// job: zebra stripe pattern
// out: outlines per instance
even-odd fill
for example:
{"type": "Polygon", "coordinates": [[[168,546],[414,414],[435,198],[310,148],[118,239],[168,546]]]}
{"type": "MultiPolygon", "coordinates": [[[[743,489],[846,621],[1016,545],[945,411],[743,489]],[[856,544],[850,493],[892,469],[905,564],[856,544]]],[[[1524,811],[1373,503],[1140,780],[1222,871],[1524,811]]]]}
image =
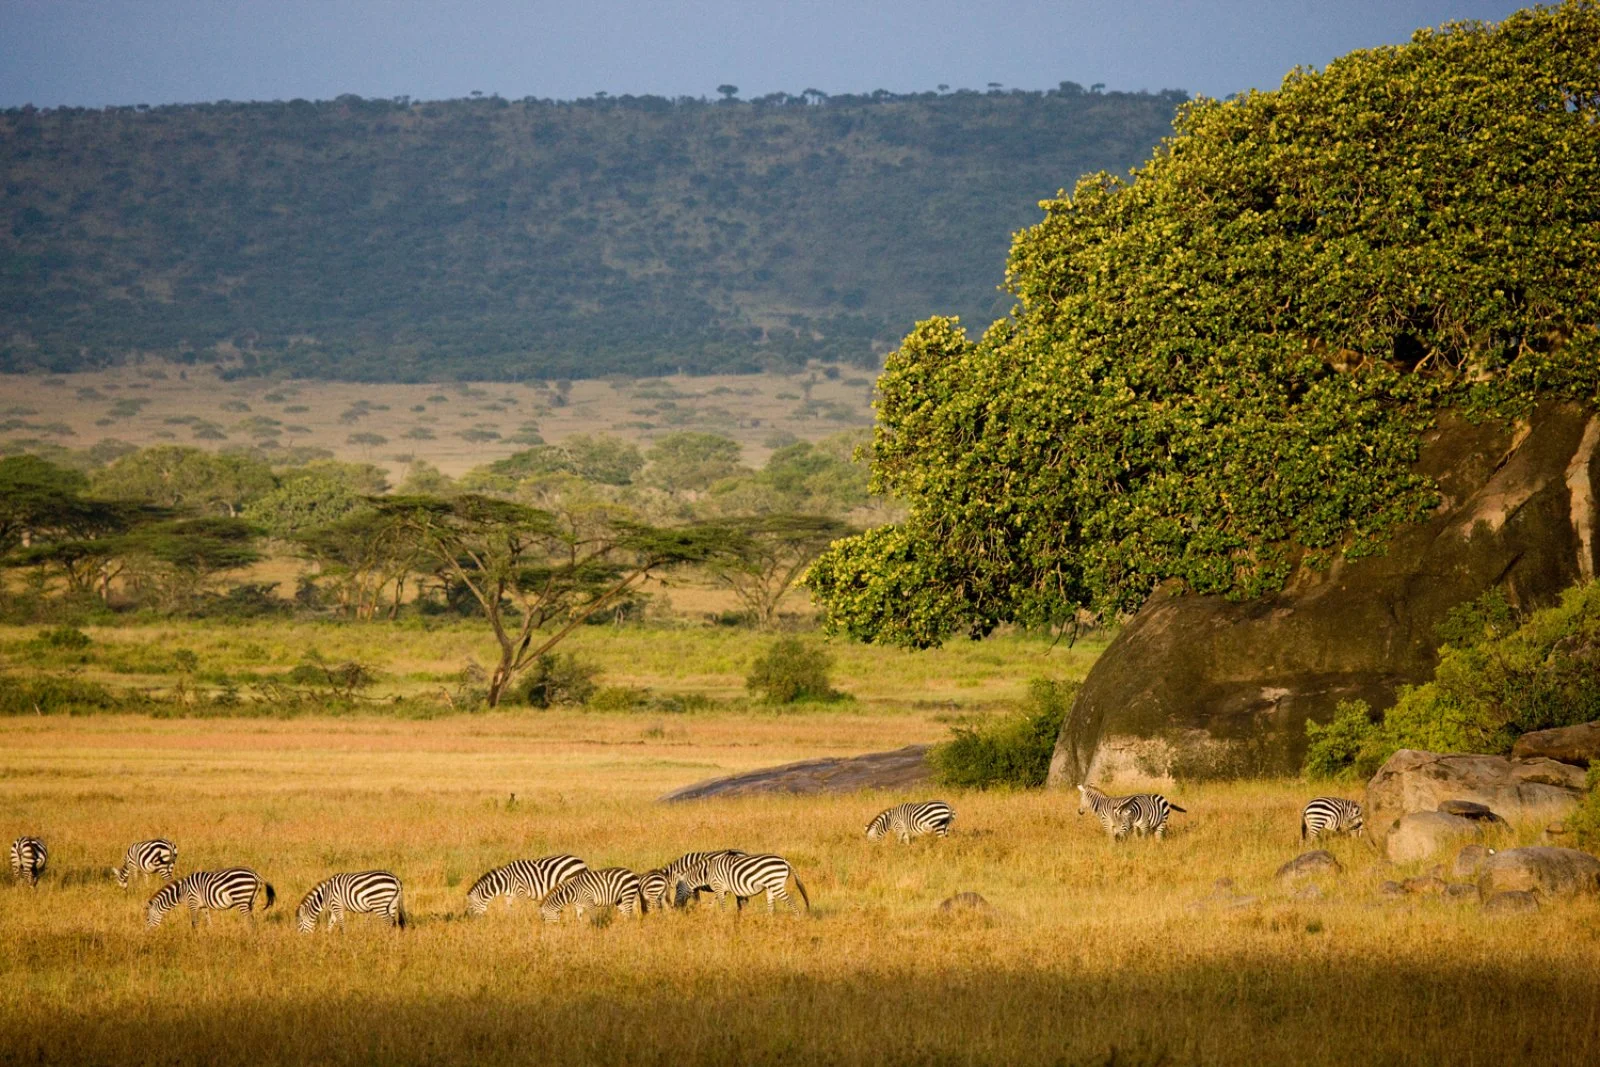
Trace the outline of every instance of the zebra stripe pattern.
{"type": "Polygon", "coordinates": [[[781,900],[792,910],[798,910],[788,892],[788,883],[792,880],[809,913],[809,897],[802,883],[790,864],[780,856],[769,854],[752,855],[722,855],[683,875],[676,885],[675,895],[678,905],[685,903],[694,884],[703,883],[714,895],[719,909],[723,906],[727,895],[732,894],[740,911],[747,900],[762,893],[766,894],[770,914],[775,911],[776,901],[781,900]]]}
{"type": "Polygon", "coordinates": [[[563,910],[571,906],[580,920],[587,909],[614,906],[623,914],[639,917],[647,910],[638,875],[625,868],[615,867],[600,869],[587,869],[561,884],[546,897],[541,907],[541,915],[545,922],[559,921],[563,910]]]}
{"type": "Polygon", "coordinates": [[[665,908],[669,903],[669,895],[673,884],[669,877],[665,868],[658,868],[640,874],[640,892],[647,910],[665,908]]]}
{"type": "Polygon", "coordinates": [[[1141,837],[1151,833],[1158,839],[1164,839],[1166,825],[1170,812],[1187,810],[1170,803],[1163,795],[1149,793],[1112,797],[1091,786],[1079,785],[1080,799],[1078,815],[1093,811],[1108,834],[1115,840],[1120,840],[1132,831],[1141,837]]]}
{"type": "Polygon", "coordinates": [[[200,913],[204,910],[209,923],[212,911],[234,909],[253,915],[258,898],[264,900],[261,910],[269,909],[275,901],[275,889],[250,868],[235,867],[212,871],[197,871],[160,889],[147,903],[147,928],[157,928],[169,912],[182,904],[187,904],[192,926],[197,924],[200,913]]]}
{"type": "Polygon", "coordinates": [[[40,838],[32,836],[23,836],[13,841],[10,851],[10,862],[12,871],[17,878],[31,886],[35,886],[46,867],[48,854],[46,846],[40,838]]]}
{"type": "Polygon", "coordinates": [[[468,914],[481,916],[496,897],[505,896],[509,905],[514,905],[517,895],[540,902],[560,885],[588,868],[584,861],[574,856],[559,854],[532,860],[516,860],[487,872],[476,881],[467,893],[468,914]]]}
{"type": "Polygon", "coordinates": [[[1314,842],[1323,834],[1360,834],[1364,828],[1362,807],[1358,802],[1342,798],[1330,797],[1318,797],[1307,803],[1303,811],[1300,829],[1302,840],[1314,842]]]}
{"type": "Polygon", "coordinates": [[[322,914],[326,912],[330,931],[340,924],[346,912],[381,915],[394,927],[404,929],[407,923],[401,881],[389,871],[374,870],[334,874],[315,886],[302,901],[296,910],[296,926],[301,933],[309,933],[314,930],[322,914]]]}
{"type": "Polygon", "coordinates": [[[913,837],[931,833],[940,837],[946,836],[955,817],[952,809],[945,802],[935,800],[919,803],[906,803],[892,807],[878,814],[864,829],[868,840],[877,840],[892,832],[905,844],[913,837]]]}
{"type": "MultiPolygon", "coordinates": [[[[717,850],[687,853],[668,864],[664,871],[671,896],[666,902],[674,906],[678,906],[678,896],[675,885],[689,873],[704,867],[708,862],[723,856],[743,856],[748,853],[734,849],[717,850]]],[[[688,886],[688,890],[697,901],[701,892],[709,889],[702,879],[688,886]]]]}
{"type": "Polygon", "coordinates": [[[110,869],[120,887],[127,889],[132,875],[138,874],[143,878],[153,874],[161,876],[164,881],[172,881],[177,855],[176,846],[169,840],[160,838],[132,843],[125,853],[122,866],[110,869]]]}

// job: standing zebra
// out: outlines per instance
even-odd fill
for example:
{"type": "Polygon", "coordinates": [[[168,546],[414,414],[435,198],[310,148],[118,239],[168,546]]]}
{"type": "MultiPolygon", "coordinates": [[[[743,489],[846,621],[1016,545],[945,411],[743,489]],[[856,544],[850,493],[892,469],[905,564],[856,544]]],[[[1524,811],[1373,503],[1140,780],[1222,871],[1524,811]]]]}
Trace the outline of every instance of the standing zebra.
{"type": "Polygon", "coordinates": [[[296,927],[302,933],[313,932],[323,912],[327,912],[330,931],[341,923],[346,912],[382,915],[393,927],[404,929],[407,922],[400,879],[388,871],[370,871],[334,874],[313,888],[300,903],[296,912],[296,927]]]}
{"type": "Polygon", "coordinates": [[[658,868],[640,874],[640,890],[646,909],[663,909],[670,903],[669,895],[673,884],[665,868],[658,868]]]}
{"type": "Polygon", "coordinates": [[[109,869],[120,887],[127,889],[132,875],[147,876],[151,874],[159,874],[165,882],[173,879],[178,849],[170,840],[157,838],[133,843],[127,849],[121,866],[109,869]]]}
{"type": "Polygon", "coordinates": [[[560,884],[588,868],[584,861],[574,856],[559,854],[532,860],[516,860],[488,871],[477,880],[467,893],[468,914],[481,916],[496,897],[505,896],[511,906],[519,895],[536,902],[541,901],[560,884]]]}
{"type": "Polygon", "coordinates": [[[602,869],[587,869],[562,883],[545,898],[541,906],[541,916],[546,922],[559,921],[562,911],[571,905],[580,920],[586,909],[614,906],[623,914],[640,916],[648,909],[641,891],[640,878],[627,868],[614,867],[602,869]]]}
{"type": "Polygon", "coordinates": [[[735,895],[736,909],[741,911],[745,900],[765,892],[770,913],[775,912],[775,902],[781,899],[793,910],[798,910],[786,889],[791,879],[809,911],[809,898],[805,888],[790,864],[780,856],[769,854],[747,855],[724,855],[717,857],[684,874],[677,883],[675,895],[680,906],[687,900],[692,885],[702,883],[714,893],[717,905],[721,909],[728,894],[735,895]]]}
{"type": "Polygon", "coordinates": [[[1307,803],[1303,811],[1300,830],[1302,840],[1314,842],[1323,834],[1360,834],[1364,828],[1362,807],[1358,802],[1342,798],[1330,797],[1318,797],[1307,803]]]}
{"type": "Polygon", "coordinates": [[[1171,804],[1163,795],[1150,793],[1112,797],[1091,786],[1079,785],[1080,801],[1078,812],[1080,816],[1092,810],[1099,819],[1106,832],[1115,840],[1120,840],[1131,831],[1141,837],[1149,833],[1160,839],[1164,839],[1167,820],[1171,811],[1186,812],[1184,808],[1171,804]]]}
{"type": "MultiPolygon", "coordinates": [[[[708,862],[724,855],[735,856],[745,856],[745,852],[734,849],[718,850],[686,853],[670,863],[664,869],[669,891],[671,895],[666,902],[674,906],[679,906],[680,902],[675,888],[679,880],[683,879],[688,873],[703,867],[708,862]]],[[[697,883],[688,885],[688,890],[697,901],[701,891],[710,889],[702,879],[697,883]]]]}
{"type": "Polygon", "coordinates": [[[864,829],[868,840],[877,840],[891,832],[897,835],[902,843],[908,843],[912,837],[931,833],[941,837],[946,836],[955,817],[952,809],[944,802],[935,800],[918,803],[905,803],[890,808],[878,814],[864,829]]]}
{"type": "Polygon", "coordinates": [[[15,877],[33,887],[46,868],[47,858],[47,850],[43,840],[34,836],[23,836],[13,841],[10,851],[10,863],[15,877]]]}
{"type": "Polygon", "coordinates": [[[214,871],[195,871],[183,879],[169,883],[157,892],[147,904],[147,927],[154,928],[159,926],[167,914],[182,903],[187,905],[192,926],[197,925],[200,912],[204,909],[209,924],[213,910],[237,909],[253,916],[257,899],[264,898],[263,911],[269,909],[275,901],[275,889],[250,868],[233,867],[214,871]]]}

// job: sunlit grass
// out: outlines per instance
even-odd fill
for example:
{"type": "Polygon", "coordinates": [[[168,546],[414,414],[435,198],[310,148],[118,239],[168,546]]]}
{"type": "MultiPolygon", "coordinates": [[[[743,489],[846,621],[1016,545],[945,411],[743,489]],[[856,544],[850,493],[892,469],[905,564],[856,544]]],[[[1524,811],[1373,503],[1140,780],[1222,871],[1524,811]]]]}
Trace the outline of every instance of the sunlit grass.
{"type": "Polygon", "coordinates": [[[1298,852],[1297,815],[1307,787],[1288,781],[1183,788],[1169,840],[1111,845],[1065,793],[952,794],[959,817],[950,839],[867,843],[860,828],[891,795],[757,798],[660,805],[655,796],[702,777],[812,755],[881,748],[936,736],[944,729],[929,710],[756,716],[714,713],[658,721],[570,712],[465,716],[411,724],[378,719],[168,722],[125,716],[0,721],[0,829],[42,834],[52,846],[52,870],[37,892],[0,882],[0,1048],[15,1062],[643,1062],[1590,1063],[1600,1056],[1600,908],[1591,902],[1494,919],[1470,903],[1377,897],[1376,883],[1395,874],[1359,841],[1333,844],[1348,870],[1317,900],[1296,900],[1272,881],[1275,867],[1298,852]],[[464,890],[483,869],[516,856],[571,850],[593,863],[651,867],[686,849],[726,845],[781,852],[795,863],[815,906],[808,917],[699,913],[544,927],[529,906],[463,920],[464,890]],[[277,886],[280,905],[255,925],[231,914],[193,932],[182,919],[150,935],[141,928],[140,904],[154,886],[121,892],[104,872],[131,839],[161,833],[179,842],[181,868],[250,863],[277,886]],[[414,925],[402,935],[358,918],[344,935],[299,936],[288,919],[298,896],[331,870],[386,866],[402,876],[414,925]],[[962,889],[984,894],[994,913],[941,916],[937,902],[962,889]],[[1257,902],[1237,909],[1207,902],[1222,877],[1257,902]]]}

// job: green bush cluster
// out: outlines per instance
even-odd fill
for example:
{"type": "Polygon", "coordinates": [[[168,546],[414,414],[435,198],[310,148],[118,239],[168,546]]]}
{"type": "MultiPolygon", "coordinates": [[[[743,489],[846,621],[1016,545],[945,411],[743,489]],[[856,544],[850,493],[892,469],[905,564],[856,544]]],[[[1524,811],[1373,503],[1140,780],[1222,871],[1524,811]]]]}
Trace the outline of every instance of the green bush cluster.
{"type": "Polygon", "coordinates": [[[1335,718],[1326,725],[1307,722],[1308,750],[1304,770],[1315,777],[1356,778],[1370,776],[1394,752],[1404,747],[1443,752],[1507,753],[1519,734],[1600,719],[1600,581],[1568,589],[1558,606],[1537,612],[1513,626],[1514,617],[1498,590],[1456,611],[1441,628],[1441,635],[1464,644],[1445,644],[1432,682],[1402,689],[1395,705],[1376,718],[1364,702],[1340,703],[1335,718]]]}
{"type": "Polygon", "coordinates": [[[77,678],[45,675],[22,678],[0,676],[0,715],[77,714],[119,710],[125,702],[104,686],[77,678]]]}
{"type": "Polygon", "coordinates": [[[838,699],[843,695],[831,688],[829,674],[834,658],[824,649],[807,643],[795,637],[785,637],[776,641],[754,661],[746,680],[748,690],[770,704],[786,704],[804,700],[822,701],[838,699]]]}
{"type": "Polygon", "coordinates": [[[574,653],[541,655],[527,670],[518,689],[518,702],[532,707],[545,708],[563,705],[585,705],[595,694],[598,688],[596,679],[600,672],[599,665],[578,658],[574,653]]]}
{"type": "Polygon", "coordinates": [[[1600,852],[1600,763],[1589,767],[1587,783],[1588,792],[1582,805],[1566,820],[1568,828],[1574,833],[1578,847],[1594,852],[1600,852]]]}
{"type": "Polygon", "coordinates": [[[954,737],[931,750],[929,757],[936,781],[947,787],[984,789],[997,787],[1030,788],[1044,785],[1058,735],[1078,690],[1078,683],[1037,679],[1030,683],[1028,700],[1021,712],[980,727],[954,726],[954,737]]]}

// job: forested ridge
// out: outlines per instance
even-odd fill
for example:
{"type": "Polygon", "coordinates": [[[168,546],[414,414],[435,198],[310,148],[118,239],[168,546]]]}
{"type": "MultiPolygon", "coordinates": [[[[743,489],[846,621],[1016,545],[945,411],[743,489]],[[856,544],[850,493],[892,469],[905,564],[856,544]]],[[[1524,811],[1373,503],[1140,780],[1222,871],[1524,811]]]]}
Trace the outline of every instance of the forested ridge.
{"type": "Polygon", "coordinates": [[[1089,171],[1125,172],[1167,134],[1182,93],[1104,93],[1065,83],[1057,90],[827,96],[814,90],[744,101],[599,96],[571,102],[485,97],[417,104],[404,98],[7,111],[0,113],[0,320],[0,371],[88,369],[146,355],[223,365],[230,374],[280,372],[309,377],[414,381],[453,377],[518,379],[792,368],[811,358],[869,364],[916,320],[936,311],[987,321],[1010,306],[998,287],[1011,233],[1038,220],[1038,203],[1089,171]]]}

